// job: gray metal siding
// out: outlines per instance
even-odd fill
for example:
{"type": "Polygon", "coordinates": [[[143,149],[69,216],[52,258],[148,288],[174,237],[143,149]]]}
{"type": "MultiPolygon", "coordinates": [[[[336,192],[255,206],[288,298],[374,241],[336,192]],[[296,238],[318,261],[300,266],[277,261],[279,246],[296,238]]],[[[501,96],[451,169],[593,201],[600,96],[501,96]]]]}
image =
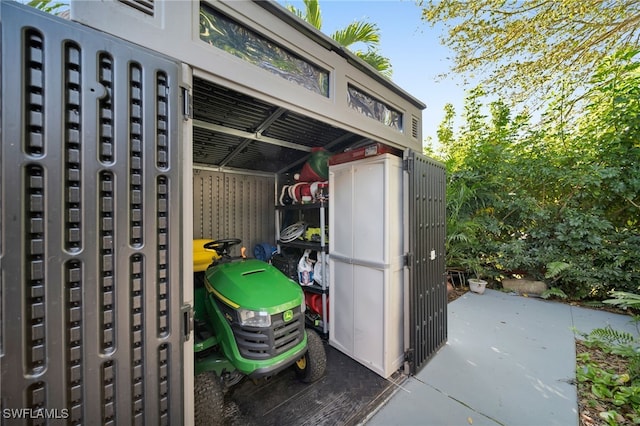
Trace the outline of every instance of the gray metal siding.
{"type": "Polygon", "coordinates": [[[412,375],[417,373],[447,340],[447,295],[445,271],[445,236],[446,228],[445,213],[445,171],[444,166],[410,150],[408,159],[409,179],[409,243],[410,251],[409,264],[410,282],[409,286],[410,356],[410,367],[412,375]]]}
{"type": "Polygon", "coordinates": [[[275,177],[234,173],[227,173],[195,168],[193,185],[194,195],[194,228],[193,232],[194,238],[240,238],[252,257],[254,245],[264,242],[275,244],[275,177]]]}
{"type": "MultiPolygon", "coordinates": [[[[2,409],[57,409],[67,424],[181,424],[183,420],[183,353],[181,274],[181,174],[178,138],[179,66],[175,62],[120,40],[10,2],[1,2],[2,42],[2,176],[0,196],[1,239],[0,254],[1,271],[0,349],[2,409]]],[[[32,424],[46,424],[44,419],[35,419],[32,424]]]]}

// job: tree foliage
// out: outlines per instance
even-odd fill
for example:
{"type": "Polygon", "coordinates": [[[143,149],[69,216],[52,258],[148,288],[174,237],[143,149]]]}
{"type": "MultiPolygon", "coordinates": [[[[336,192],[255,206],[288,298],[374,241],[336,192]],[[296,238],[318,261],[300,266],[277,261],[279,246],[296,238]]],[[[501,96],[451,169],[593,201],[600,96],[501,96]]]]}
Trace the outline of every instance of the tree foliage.
{"type": "Polygon", "coordinates": [[[638,47],[640,38],[640,2],[636,0],[594,0],[590,1],[570,0],[563,1],[547,0],[478,0],[471,2],[463,2],[456,0],[420,0],[424,20],[434,25],[443,23],[448,30],[441,40],[444,45],[450,47],[455,53],[453,72],[464,74],[479,74],[486,89],[506,95],[519,95],[516,99],[525,100],[549,96],[560,87],[571,95],[569,100],[575,100],[579,94],[576,90],[580,89],[604,58],[621,48],[638,47]]]}
{"type": "MultiPolygon", "coordinates": [[[[345,27],[337,30],[329,36],[344,47],[351,48],[355,45],[362,44],[366,47],[366,50],[357,49],[353,50],[354,54],[362,59],[385,76],[390,77],[392,74],[392,66],[388,58],[381,55],[379,51],[380,37],[380,31],[376,24],[363,21],[354,21],[345,27]]],[[[286,8],[294,14],[319,30],[322,30],[322,16],[320,6],[318,0],[302,0],[305,6],[304,9],[299,9],[292,5],[287,5],[286,8]]]]}
{"type": "Polygon", "coordinates": [[[601,61],[590,78],[591,89],[585,93],[586,108],[581,116],[568,120],[567,104],[561,95],[549,104],[540,124],[532,125],[526,113],[513,116],[508,106],[500,100],[490,103],[487,115],[479,99],[485,94],[481,88],[473,90],[466,101],[462,128],[455,130],[452,125],[455,112],[450,105],[445,110],[446,116],[438,132],[445,156],[449,179],[447,193],[448,221],[448,265],[463,266],[471,255],[497,274],[524,273],[544,280],[554,270],[553,285],[573,297],[603,297],[609,290],[637,291],[640,281],[640,170],[640,87],[640,51],[624,49],[601,61]],[[564,265],[560,271],[553,268],[560,264],[564,265]]]}

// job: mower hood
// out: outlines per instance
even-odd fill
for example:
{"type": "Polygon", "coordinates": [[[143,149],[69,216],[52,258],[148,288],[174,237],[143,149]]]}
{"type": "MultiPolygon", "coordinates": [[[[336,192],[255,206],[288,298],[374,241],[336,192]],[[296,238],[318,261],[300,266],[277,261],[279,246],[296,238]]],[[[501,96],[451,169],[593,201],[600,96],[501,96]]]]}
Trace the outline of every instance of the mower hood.
{"type": "Polygon", "coordinates": [[[276,268],[265,262],[253,259],[220,264],[207,269],[205,285],[208,292],[213,293],[216,298],[234,309],[242,308],[257,311],[266,311],[271,315],[302,305],[304,299],[302,290],[299,285],[287,277],[276,268]]]}

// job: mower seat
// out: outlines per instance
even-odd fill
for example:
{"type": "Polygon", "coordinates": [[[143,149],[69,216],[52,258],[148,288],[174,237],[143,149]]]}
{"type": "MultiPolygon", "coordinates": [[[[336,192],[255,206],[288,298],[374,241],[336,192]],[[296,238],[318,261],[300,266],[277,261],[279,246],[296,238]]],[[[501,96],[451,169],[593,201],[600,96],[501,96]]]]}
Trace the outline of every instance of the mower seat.
{"type": "Polygon", "coordinates": [[[215,260],[219,259],[221,257],[213,250],[208,250],[203,247],[206,243],[215,241],[211,239],[194,239],[193,242],[193,272],[204,272],[211,263],[215,260]]]}

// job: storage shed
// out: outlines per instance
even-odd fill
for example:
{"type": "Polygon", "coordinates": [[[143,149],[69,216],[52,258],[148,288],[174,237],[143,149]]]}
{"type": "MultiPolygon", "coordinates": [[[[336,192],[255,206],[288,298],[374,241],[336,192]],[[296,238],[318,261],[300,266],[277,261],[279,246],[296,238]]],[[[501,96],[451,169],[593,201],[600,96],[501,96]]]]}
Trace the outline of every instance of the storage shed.
{"type": "MultiPolygon", "coordinates": [[[[349,302],[338,298],[333,327],[327,314],[322,320],[328,342],[365,365],[376,363],[353,347],[368,316],[389,314],[358,303],[365,279],[356,270],[380,271],[393,266],[397,280],[393,282],[395,321],[384,339],[392,339],[400,357],[377,371],[383,375],[402,367],[407,375],[417,372],[446,340],[444,168],[421,154],[422,103],[330,39],[272,1],[71,1],[71,23],[5,1],[0,4],[2,31],[2,115],[1,264],[0,353],[3,405],[19,407],[68,407],[72,423],[127,423],[129,418],[148,423],[179,424],[192,418],[193,348],[190,314],[193,303],[192,239],[239,237],[248,248],[264,242],[276,245],[282,225],[277,208],[281,186],[297,173],[315,148],[334,154],[381,146],[396,172],[375,209],[393,208],[393,217],[382,211],[354,211],[351,221],[373,220],[382,233],[380,238],[395,245],[396,260],[362,258],[337,252],[338,270],[324,296],[347,287],[334,278],[351,276],[349,302]],[[342,337],[336,340],[329,331],[347,316],[342,337]],[[377,220],[394,220],[395,227],[382,226],[377,220]]],[[[356,182],[349,200],[372,200],[356,182]]],[[[341,195],[337,179],[329,188],[329,204],[341,195]]],[[[336,177],[355,172],[352,166],[335,166],[336,177]]],[[[326,225],[331,229],[345,218],[331,214],[326,225]]],[[[376,302],[383,308],[389,293],[381,292],[376,302]]],[[[369,185],[368,191],[383,193],[383,188],[369,185]]],[[[375,351],[386,351],[382,341],[375,351]]]]}

